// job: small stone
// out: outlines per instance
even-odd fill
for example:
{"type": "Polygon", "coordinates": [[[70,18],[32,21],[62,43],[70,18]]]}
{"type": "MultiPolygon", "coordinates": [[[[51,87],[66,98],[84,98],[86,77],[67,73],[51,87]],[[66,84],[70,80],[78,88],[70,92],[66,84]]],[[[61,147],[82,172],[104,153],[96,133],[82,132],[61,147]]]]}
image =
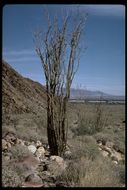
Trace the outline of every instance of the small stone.
{"type": "Polygon", "coordinates": [[[112,148],[114,144],[114,143],[110,141],[108,141],[107,140],[106,145],[108,148],[112,148]]]}
{"type": "Polygon", "coordinates": [[[36,151],[36,147],[33,145],[29,145],[28,147],[29,151],[33,153],[33,155],[36,151]]]}
{"type": "Polygon", "coordinates": [[[33,141],[32,140],[31,145],[34,145],[35,147],[35,142],[33,141]]]}
{"type": "Polygon", "coordinates": [[[47,166],[48,172],[49,170],[51,174],[56,176],[61,175],[62,172],[66,169],[67,165],[65,161],[63,160],[64,159],[58,156],[51,156],[50,159],[49,164],[47,166]]]}
{"type": "Polygon", "coordinates": [[[111,158],[113,161],[117,161],[118,163],[118,158],[113,154],[112,156],[111,154],[111,158]]]}
{"type": "Polygon", "coordinates": [[[5,155],[5,158],[7,161],[11,159],[11,157],[7,155],[6,157],[5,155]]]}
{"type": "Polygon", "coordinates": [[[7,148],[7,141],[4,139],[2,139],[2,150],[7,150],[8,146],[7,148]]]}
{"type": "Polygon", "coordinates": [[[114,150],[118,152],[120,150],[119,147],[119,146],[114,144],[113,147],[114,150]]]}
{"type": "Polygon", "coordinates": [[[42,146],[38,148],[35,154],[38,158],[44,157],[45,151],[44,146],[43,148],[42,146]]]}
{"type": "Polygon", "coordinates": [[[58,163],[62,163],[63,162],[63,158],[62,157],[53,155],[53,156],[50,157],[50,160],[54,161],[53,160],[57,162],[58,163]]]}
{"type": "Polygon", "coordinates": [[[16,142],[17,144],[21,144],[23,147],[25,145],[24,141],[20,139],[17,138],[16,142]]]}
{"type": "Polygon", "coordinates": [[[50,156],[50,152],[46,150],[45,153],[45,157],[49,157],[50,156]]]}
{"type": "Polygon", "coordinates": [[[101,149],[108,152],[110,156],[112,153],[112,149],[106,146],[100,147],[103,148],[101,149]]]}
{"type": "Polygon", "coordinates": [[[118,161],[113,160],[112,162],[116,164],[118,164],[118,161]]]}
{"type": "Polygon", "coordinates": [[[26,141],[23,143],[27,146],[31,145],[30,144],[30,142],[26,141]]]}
{"type": "MultiPolygon", "coordinates": [[[[51,176],[51,173],[48,171],[43,171],[42,173],[42,177],[48,176],[47,177],[51,176]]],[[[45,178],[44,177],[44,179],[45,179],[45,178]]]]}
{"type": "Polygon", "coordinates": [[[112,154],[111,158],[114,160],[118,161],[122,160],[122,158],[121,153],[114,151],[112,154]]]}
{"type": "Polygon", "coordinates": [[[5,138],[8,142],[12,142],[11,141],[16,143],[16,137],[14,133],[8,132],[5,137],[5,138]]]}
{"type": "Polygon", "coordinates": [[[67,159],[71,158],[72,154],[71,151],[67,150],[66,152],[65,150],[64,157],[64,158],[68,158],[67,159]]]}
{"type": "Polygon", "coordinates": [[[107,151],[103,150],[101,152],[104,157],[107,157],[109,154],[107,151]]]}
{"type": "Polygon", "coordinates": [[[66,185],[62,182],[56,182],[56,187],[66,187],[66,185]]]}
{"type": "Polygon", "coordinates": [[[97,145],[102,146],[102,142],[101,141],[97,143],[99,144],[97,145]]]}
{"type": "Polygon", "coordinates": [[[8,142],[12,145],[14,145],[17,144],[12,141],[8,142]]]}
{"type": "Polygon", "coordinates": [[[10,148],[11,148],[11,143],[9,142],[7,142],[7,147],[10,148]]]}
{"type": "Polygon", "coordinates": [[[36,144],[37,149],[38,148],[42,146],[42,143],[38,140],[36,144]]]}

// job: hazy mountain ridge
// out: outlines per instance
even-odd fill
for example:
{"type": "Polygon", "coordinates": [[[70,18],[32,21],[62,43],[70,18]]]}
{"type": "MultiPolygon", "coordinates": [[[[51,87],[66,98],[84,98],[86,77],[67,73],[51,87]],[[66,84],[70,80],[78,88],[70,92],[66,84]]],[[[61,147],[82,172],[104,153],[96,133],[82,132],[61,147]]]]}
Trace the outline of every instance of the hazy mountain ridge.
{"type": "Polygon", "coordinates": [[[71,98],[74,99],[98,99],[98,100],[100,99],[104,99],[111,100],[109,99],[114,100],[125,100],[125,96],[117,96],[109,94],[99,91],[94,91],[83,89],[76,89],[72,88],[71,91],[71,98]]]}

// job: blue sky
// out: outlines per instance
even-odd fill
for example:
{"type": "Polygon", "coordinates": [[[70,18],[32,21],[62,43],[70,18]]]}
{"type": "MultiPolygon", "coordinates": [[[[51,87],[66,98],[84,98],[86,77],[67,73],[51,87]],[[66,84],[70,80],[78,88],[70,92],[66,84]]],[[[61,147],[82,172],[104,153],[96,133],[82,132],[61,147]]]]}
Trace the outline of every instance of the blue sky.
{"type": "MultiPolygon", "coordinates": [[[[125,95],[125,7],[122,5],[80,5],[79,8],[82,12],[87,12],[88,14],[84,36],[82,40],[84,47],[87,47],[86,51],[82,54],[79,69],[77,73],[73,82],[72,87],[79,88],[79,87],[84,88],[90,90],[99,90],[109,94],[118,95],[125,95]]],[[[3,9],[3,59],[9,63],[15,69],[21,74],[26,77],[30,78],[43,84],[45,83],[44,75],[42,69],[40,60],[36,54],[34,45],[33,40],[33,32],[37,30],[41,27],[46,27],[45,21],[43,17],[43,10],[42,5],[6,5],[3,9]]],[[[75,13],[77,5],[47,5],[48,10],[52,17],[54,13],[58,15],[66,10],[70,10],[75,13]]]]}

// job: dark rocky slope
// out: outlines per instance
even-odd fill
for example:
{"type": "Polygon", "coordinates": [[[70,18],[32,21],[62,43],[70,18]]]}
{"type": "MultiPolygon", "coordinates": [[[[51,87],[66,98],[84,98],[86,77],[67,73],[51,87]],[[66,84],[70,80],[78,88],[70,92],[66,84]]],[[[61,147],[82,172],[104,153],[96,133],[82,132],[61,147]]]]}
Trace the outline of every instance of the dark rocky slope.
{"type": "Polygon", "coordinates": [[[45,90],[44,86],[43,86],[37,82],[35,82],[22,76],[17,72],[8,64],[4,61],[2,61],[2,113],[5,114],[12,114],[31,113],[36,113],[40,112],[44,110],[45,106],[46,97],[45,90]]]}

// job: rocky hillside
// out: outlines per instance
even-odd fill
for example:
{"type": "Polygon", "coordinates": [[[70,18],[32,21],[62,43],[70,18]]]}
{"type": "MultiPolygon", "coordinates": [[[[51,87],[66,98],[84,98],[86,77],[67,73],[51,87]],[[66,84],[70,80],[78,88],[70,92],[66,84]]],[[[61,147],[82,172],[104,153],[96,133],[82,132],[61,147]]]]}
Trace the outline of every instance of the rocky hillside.
{"type": "Polygon", "coordinates": [[[35,82],[29,79],[23,77],[17,72],[7,63],[4,61],[2,61],[2,110],[3,114],[15,114],[20,113],[18,114],[25,113],[35,113],[43,111],[45,107],[45,101],[46,99],[45,90],[44,86],[43,86],[37,82],[35,82]]]}

